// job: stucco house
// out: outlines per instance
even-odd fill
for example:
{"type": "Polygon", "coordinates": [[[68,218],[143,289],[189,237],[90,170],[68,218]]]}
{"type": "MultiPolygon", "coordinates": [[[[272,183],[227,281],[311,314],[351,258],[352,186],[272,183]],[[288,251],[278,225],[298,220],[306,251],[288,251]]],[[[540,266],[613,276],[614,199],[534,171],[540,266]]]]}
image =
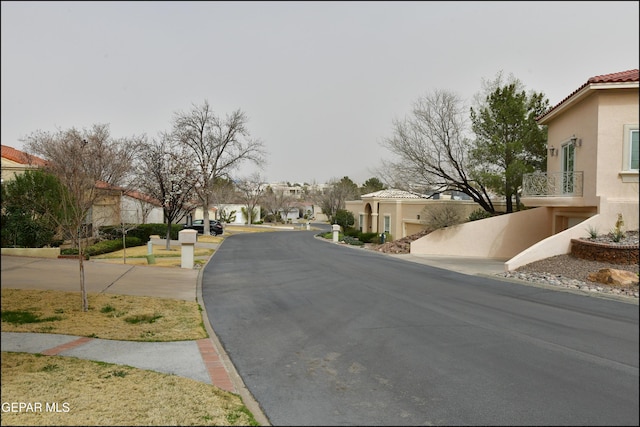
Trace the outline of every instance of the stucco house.
{"type": "Polygon", "coordinates": [[[536,120],[548,128],[547,172],[530,174],[524,177],[521,202],[532,209],[469,223],[432,233],[411,244],[411,254],[475,256],[506,259],[505,270],[512,270],[534,261],[571,252],[571,238],[587,237],[589,228],[606,235],[614,226],[619,214],[623,214],[626,230],[638,230],[639,202],[638,189],[639,69],[592,77],[536,120]]]}
{"type": "Polygon", "coordinates": [[[6,145],[1,145],[1,176],[2,182],[14,179],[15,175],[24,173],[27,170],[33,170],[43,166],[47,163],[45,160],[35,156],[6,145]]]}
{"type": "MultiPolygon", "coordinates": [[[[142,193],[114,186],[99,181],[96,186],[100,191],[100,196],[92,208],[90,214],[91,221],[88,225],[88,231],[96,227],[106,225],[117,225],[123,221],[128,224],[163,223],[164,214],[160,202],[142,193]]],[[[38,157],[6,145],[1,145],[2,161],[1,165],[2,173],[2,183],[13,179],[18,174],[23,173],[27,170],[33,170],[46,165],[46,161],[38,157]]]]}
{"type": "Polygon", "coordinates": [[[431,197],[397,189],[386,189],[362,195],[360,200],[345,201],[345,209],[353,213],[355,220],[355,228],[367,233],[388,233],[395,239],[405,237],[419,232],[424,229],[427,223],[429,210],[451,208],[455,210],[462,219],[466,218],[475,210],[481,208],[478,204],[466,198],[443,195],[439,197],[431,197]]]}
{"type": "Polygon", "coordinates": [[[113,186],[103,182],[99,182],[95,185],[100,191],[100,195],[92,207],[90,214],[93,227],[108,226],[113,226],[121,224],[133,224],[164,223],[164,214],[161,203],[157,200],[149,196],[134,190],[130,190],[122,187],[113,186]]]}

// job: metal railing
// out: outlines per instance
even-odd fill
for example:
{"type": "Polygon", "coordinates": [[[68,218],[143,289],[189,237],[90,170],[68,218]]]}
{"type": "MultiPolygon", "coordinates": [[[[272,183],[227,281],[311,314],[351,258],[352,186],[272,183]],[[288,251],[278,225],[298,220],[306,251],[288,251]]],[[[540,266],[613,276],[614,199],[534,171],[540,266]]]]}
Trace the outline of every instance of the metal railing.
{"type": "Polygon", "coordinates": [[[538,172],[523,175],[523,186],[522,197],[579,197],[583,196],[583,171],[575,171],[573,172],[542,173],[538,172]]]}

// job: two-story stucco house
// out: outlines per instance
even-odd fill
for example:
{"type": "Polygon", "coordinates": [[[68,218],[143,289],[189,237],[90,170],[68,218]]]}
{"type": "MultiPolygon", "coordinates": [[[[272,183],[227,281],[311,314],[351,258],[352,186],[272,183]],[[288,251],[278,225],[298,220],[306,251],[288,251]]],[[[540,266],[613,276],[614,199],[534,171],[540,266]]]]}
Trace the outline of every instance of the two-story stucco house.
{"type": "Polygon", "coordinates": [[[563,100],[537,119],[538,123],[548,127],[547,172],[530,174],[524,177],[521,201],[525,206],[536,208],[436,231],[413,243],[411,247],[411,254],[475,256],[506,259],[505,270],[511,270],[537,260],[570,252],[572,238],[586,237],[590,228],[605,234],[613,229],[619,214],[623,214],[626,230],[638,230],[639,189],[638,183],[639,77],[639,69],[591,77],[563,100]]]}

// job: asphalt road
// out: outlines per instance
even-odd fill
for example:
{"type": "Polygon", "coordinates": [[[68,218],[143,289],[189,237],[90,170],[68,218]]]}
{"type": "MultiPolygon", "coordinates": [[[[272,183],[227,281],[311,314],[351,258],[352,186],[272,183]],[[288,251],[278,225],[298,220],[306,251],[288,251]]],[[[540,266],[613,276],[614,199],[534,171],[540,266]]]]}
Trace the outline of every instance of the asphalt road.
{"type": "Polygon", "coordinates": [[[211,323],[242,379],[273,425],[639,425],[639,318],[637,305],[585,296],[453,272],[315,239],[315,232],[295,231],[291,232],[239,234],[226,238],[203,272],[203,299],[211,323]]]}

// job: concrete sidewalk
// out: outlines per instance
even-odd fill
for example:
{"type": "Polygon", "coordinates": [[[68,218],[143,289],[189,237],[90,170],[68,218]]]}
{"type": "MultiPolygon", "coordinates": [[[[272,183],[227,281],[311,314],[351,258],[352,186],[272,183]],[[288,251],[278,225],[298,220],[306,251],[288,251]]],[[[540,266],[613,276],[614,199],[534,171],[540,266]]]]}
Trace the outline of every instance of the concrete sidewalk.
{"type": "Polygon", "coordinates": [[[505,272],[504,264],[508,259],[498,259],[471,257],[463,257],[441,256],[432,255],[428,256],[423,256],[408,254],[386,254],[392,257],[412,262],[424,264],[469,275],[484,275],[493,276],[505,272]]]}
{"type": "MultiPolygon", "coordinates": [[[[115,264],[89,260],[83,262],[85,274],[85,285],[88,293],[105,293],[178,299],[196,302],[196,285],[199,269],[168,268],[140,265],[115,264]]],[[[57,290],[74,292],[79,291],[80,275],[78,259],[56,259],[24,257],[1,255],[1,288],[57,290]]]]}

